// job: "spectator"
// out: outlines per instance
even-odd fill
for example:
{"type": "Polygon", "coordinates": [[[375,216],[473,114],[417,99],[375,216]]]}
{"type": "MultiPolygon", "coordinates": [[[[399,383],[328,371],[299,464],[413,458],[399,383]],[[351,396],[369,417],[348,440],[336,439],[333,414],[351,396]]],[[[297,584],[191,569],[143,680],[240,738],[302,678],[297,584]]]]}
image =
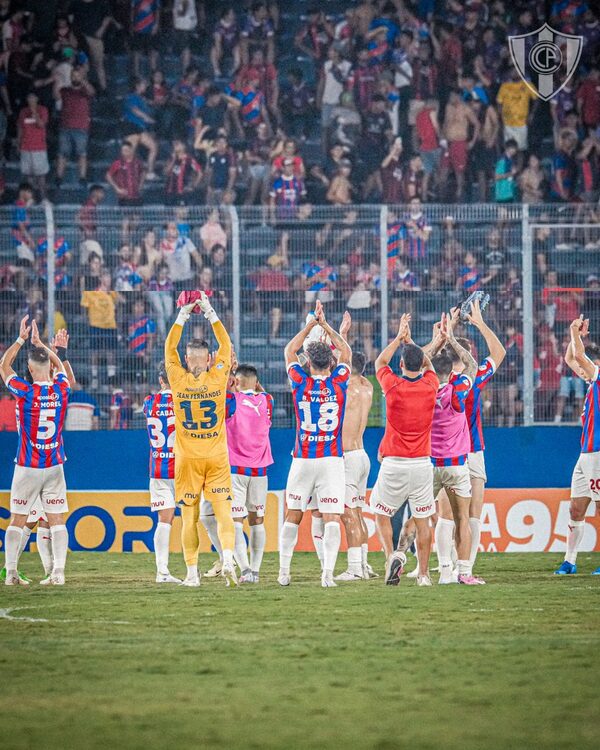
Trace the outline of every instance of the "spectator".
{"type": "Polygon", "coordinates": [[[548,326],[542,324],[538,329],[538,344],[536,356],[539,367],[539,381],[536,393],[536,419],[543,422],[550,422],[555,413],[555,404],[560,387],[563,359],[558,347],[556,336],[548,326]]]}
{"type": "Polygon", "coordinates": [[[515,165],[514,160],[518,151],[518,145],[516,139],[509,139],[505,145],[504,153],[498,161],[496,165],[495,176],[495,198],[496,202],[513,202],[516,198],[516,178],[518,171],[515,165]]]}
{"type": "Polygon", "coordinates": [[[297,33],[294,42],[298,50],[309,57],[317,64],[321,63],[326,56],[328,47],[333,40],[335,31],[322,10],[316,6],[308,9],[306,22],[297,33]]]}
{"type": "Polygon", "coordinates": [[[457,202],[461,202],[464,194],[465,178],[468,162],[469,152],[478,140],[480,129],[479,121],[468,104],[461,100],[460,92],[454,88],[450,94],[444,117],[444,136],[448,143],[448,153],[449,165],[454,175],[456,186],[455,194],[457,202]],[[469,132],[469,126],[471,126],[471,136],[469,132]]]}
{"type": "Polygon", "coordinates": [[[583,124],[586,128],[594,130],[600,126],[600,66],[597,64],[590,68],[587,76],[579,86],[577,90],[576,97],[577,110],[583,124]]]}
{"type": "Polygon", "coordinates": [[[133,251],[129,244],[123,244],[118,251],[119,263],[114,274],[114,289],[118,292],[128,292],[135,291],[141,288],[143,280],[137,271],[136,265],[133,260],[133,251]]]}
{"type": "Polygon", "coordinates": [[[518,180],[521,193],[522,202],[533,204],[542,202],[544,197],[544,189],[546,178],[541,166],[539,158],[534,154],[530,154],[527,166],[519,176],[518,180]]]}
{"type": "Polygon", "coordinates": [[[107,89],[107,82],[104,61],[104,37],[111,24],[116,28],[121,28],[120,24],[112,17],[108,0],[75,0],[70,6],[70,18],[75,28],[84,35],[87,46],[89,50],[92,67],[96,77],[100,94],[105,94],[107,89]]]}
{"type": "Polygon", "coordinates": [[[266,123],[259,123],[255,135],[249,144],[245,154],[250,180],[244,205],[254,205],[258,196],[262,205],[267,202],[271,161],[274,143],[266,123]]]}
{"type": "Polygon", "coordinates": [[[102,266],[102,260],[101,256],[94,252],[91,252],[87,258],[87,262],[80,277],[80,290],[82,293],[86,291],[95,291],[99,289],[101,276],[103,271],[102,266]]]}
{"type": "Polygon", "coordinates": [[[16,432],[17,428],[15,402],[14,399],[10,393],[2,393],[0,396],[0,432],[5,431],[16,432]]]}
{"type": "Polygon", "coordinates": [[[127,349],[128,354],[125,365],[127,383],[136,383],[136,393],[140,393],[142,387],[146,387],[148,380],[148,372],[155,341],[156,324],[154,320],[147,315],[144,299],[138,299],[134,301],[131,315],[127,318],[126,325],[127,349]]]}
{"type": "Polygon", "coordinates": [[[241,30],[240,49],[242,62],[247,65],[252,50],[258,48],[263,51],[268,62],[273,62],[275,50],[274,39],[274,28],[273,23],[269,16],[267,5],[263,0],[255,0],[251,6],[241,30]]]}
{"type": "Polygon", "coordinates": [[[17,125],[20,156],[20,168],[22,176],[31,180],[43,197],[46,193],[46,176],[49,171],[49,167],[47,151],[47,128],[49,117],[47,108],[40,104],[36,93],[32,92],[27,95],[27,104],[19,113],[17,125]]]}
{"type": "Polygon", "coordinates": [[[137,78],[140,74],[140,61],[142,57],[147,58],[149,62],[151,71],[157,70],[159,55],[158,47],[159,43],[161,0],[131,0],[131,48],[133,52],[133,73],[137,78]]]}
{"type": "Polygon", "coordinates": [[[530,112],[530,104],[537,101],[536,96],[532,89],[532,85],[523,81],[515,68],[512,72],[512,79],[501,84],[496,101],[500,107],[500,114],[503,125],[503,136],[505,144],[509,139],[516,142],[518,151],[526,151],[528,147],[528,125],[533,115],[533,111],[530,112]]]}
{"type": "Polygon", "coordinates": [[[292,139],[286,139],[275,150],[276,154],[272,161],[273,173],[281,173],[283,170],[283,162],[290,159],[293,161],[293,168],[294,176],[304,180],[305,174],[305,166],[301,155],[297,153],[296,142],[292,139]]]}
{"type": "Polygon", "coordinates": [[[158,264],[155,275],[153,276],[148,285],[147,297],[153,308],[159,339],[164,339],[167,332],[167,328],[171,322],[174,306],[173,294],[174,286],[169,274],[169,267],[167,263],[162,262],[158,264]]]}
{"type": "Polygon", "coordinates": [[[403,187],[404,183],[403,178],[403,168],[401,162],[401,157],[403,149],[401,137],[396,137],[393,142],[388,153],[381,163],[379,173],[381,185],[382,199],[382,203],[393,205],[402,203],[404,199],[403,187]]]}
{"type": "Polygon", "coordinates": [[[166,178],[165,191],[168,201],[173,204],[186,205],[198,202],[198,191],[202,178],[202,170],[199,164],[192,156],[188,154],[186,145],[183,140],[177,138],[172,141],[173,148],[170,159],[165,165],[164,172],[166,178]]]}
{"type": "Polygon", "coordinates": [[[163,260],[167,263],[169,270],[169,276],[175,287],[175,291],[179,292],[189,288],[189,284],[193,279],[195,274],[194,267],[200,267],[202,263],[202,258],[191,239],[180,231],[176,222],[172,221],[167,224],[164,237],[160,244],[163,260]]]}
{"type": "Polygon", "coordinates": [[[129,424],[133,416],[133,409],[130,396],[122,387],[114,387],[111,395],[110,414],[110,430],[125,430],[129,428],[129,424]]]}
{"type": "MultiPolygon", "coordinates": [[[[320,77],[316,96],[317,108],[321,110],[321,126],[324,139],[332,118],[333,109],[340,103],[341,96],[351,71],[351,63],[343,59],[336,45],[332,44],[328,50],[327,59],[323,66],[320,77]]],[[[327,142],[323,139],[323,145],[326,150],[327,142]]]]}
{"type": "Polygon", "coordinates": [[[200,229],[199,235],[205,252],[211,253],[214,247],[218,245],[225,247],[227,246],[227,235],[219,220],[219,213],[217,209],[212,209],[209,214],[206,221],[200,229]]]}
{"type": "Polygon", "coordinates": [[[222,71],[221,66],[223,59],[231,58],[232,64],[230,75],[234,74],[240,66],[241,61],[240,40],[240,35],[234,8],[230,7],[222,9],[220,18],[214,29],[213,36],[213,45],[210,52],[210,59],[214,74],[218,78],[222,76],[222,71]]]}
{"type": "Polygon", "coordinates": [[[148,170],[145,178],[151,180],[158,179],[154,171],[154,167],[158,151],[158,147],[155,136],[151,131],[155,121],[152,115],[152,109],[145,95],[148,88],[148,80],[143,78],[137,78],[134,82],[134,91],[126,96],[123,103],[123,117],[124,121],[123,136],[136,149],[139,143],[148,150],[148,170]]]}
{"type": "Polygon", "coordinates": [[[77,218],[77,223],[83,235],[84,240],[93,240],[97,238],[98,224],[98,206],[103,202],[105,195],[105,191],[103,186],[98,184],[92,184],[89,189],[87,198],[80,208],[77,218]]]}
{"type": "MultiPolygon", "coordinates": [[[[408,125],[414,128],[418,114],[428,100],[437,98],[437,94],[439,73],[437,64],[433,61],[430,41],[426,39],[420,39],[418,47],[418,53],[412,64],[413,75],[412,77],[411,96],[408,113],[408,125]]],[[[415,131],[413,129],[413,146],[417,147],[415,131]]]]}
{"type": "Polygon", "coordinates": [[[424,175],[421,157],[418,154],[411,157],[405,170],[402,177],[403,183],[403,196],[405,202],[411,202],[414,197],[420,201],[424,199],[423,189],[424,175]]]}
{"type": "Polygon", "coordinates": [[[64,428],[69,431],[85,431],[98,430],[101,413],[99,406],[95,398],[87,392],[86,388],[88,384],[87,378],[83,375],[78,375],[76,382],[71,384],[71,392],[69,396],[64,428]]]}
{"type": "Polygon", "coordinates": [[[207,171],[207,204],[212,205],[218,205],[222,203],[231,202],[235,199],[234,187],[237,174],[235,154],[229,146],[227,139],[224,135],[220,135],[216,138],[214,151],[208,156],[207,171]]]}
{"type": "Polygon", "coordinates": [[[112,278],[110,272],[105,270],[101,273],[99,288],[95,291],[83,291],[81,299],[81,306],[87,311],[89,328],[88,335],[91,353],[92,390],[97,390],[99,383],[99,363],[103,358],[106,362],[108,384],[113,384],[116,376],[115,356],[118,345],[116,315],[116,305],[121,299],[118,293],[112,290],[112,278]]]}
{"type": "Polygon", "coordinates": [[[353,196],[354,192],[352,184],[350,180],[351,168],[351,162],[348,160],[343,160],[338,168],[338,172],[330,184],[326,197],[328,202],[335,205],[348,205],[353,203],[353,196]]]}
{"type": "Polygon", "coordinates": [[[432,230],[422,210],[421,200],[417,197],[413,197],[409,202],[410,212],[402,224],[401,237],[402,253],[408,257],[416,259],[426,257],[428,241],[432,230]]]}
{"type": "Polygon", "coordinates": [[[360,342],[360,347],[364,350],[368,362],[374,361],[375,356],[373,344],[373,308],[375,304],[375,278],[369,269],[360,268],[357,272],[354,286],[346,302],[346,307],[351,314],[354,324],[352,328],[354,340],[360,342]]]}
{"type": "Polygon", "coordinates": [[[31,231],[31,225],[29,215],[27,209],[31,207],[34,201],[32,184],[23,181],[18,188],[17,198],[14,204],[12,220],[11,232],[16,251],[19,258],[22,255],[29,256],[33,261],[33,255],[32,251],[35,243],[31,231]]]}
{"type": "Polygon", "coordinates": [[[419,151],[423,168],[423,199],[428,201],[430,189],[430,180],[435,178],[440,161],[442,140],[445,146],[446,141],[442,139],[438,118],[439,103],[436,99],[431,98],[425,101],[425,105],[418,113],[415,120],[415,130],[419,145],[419,151]]]}
{"type": "Polygon", "coordinates": [[[281,110],[286,124],[287,132],[294,138],[306,139],[310,134],[314,124],[314,112],[315,98],[314,93],[305,81],[302,71],[298,68],[294,68],[287,72],[288,86],[284,91],[282,98],[281,110]]]}
{"type": "Polygon", "coordinates": [[[279,122],[280,118],[279,105],[279,85],[277,71],[273,64],[265,61],[265,57],[264,52],[260,49],[256,49],[252,52],[250,61],[248,65],[244,65],[240,70],[236,78],[236,87],[241,90],[250,80],[258,80],[256,87],[263,95],[266,105],[268,111],[273,118],[275,122],[279,122]]]}
{"type": "Polygon", "coordinates": [[[244,132],[246,138],[250,138],[254,135],[259,124],[264,123],[270,128],[269,116],[267,110],[264,92],[260,90],[260,80],[258,74],[255,70],[250,70],[247,78],[241,89],[234,92],[234,96],[240,103],[239,111],[241,115],[241,120],[244,132]]]}
{"type": "Polygon", "coordinates": [[[278,207],[277,216],[282,219],[289,218],[293,218],[296,214],[296,210],[306,193],[303,181],[294,175],[294,159],[286,158],[283,162],[281,175],[274,180],[270,193],[270,202],[273,212],[273,219],[275,216],[275,208],[278,207]]]}
{"type": "Polygon", "coordinates": [[[120,157],[113,162],[106,173],[106,180],[115,191],[120,206],[136,206],[141,205],[142,201],[141,193],[146,175],[145,165],[135,156],[135,150],[131,142],[127,140],[122,143],[120,151],[120,157]]]}
{"type": "Polygon", "coordinates": [[[59,187],[62,182],[67,162],[73,153],[77,158],[80,183],[87,184],[87,153],[89,133],[91,121],[91,104],[96,91],[87,80],[85,69],[81,67],[74,67],[71,76],[71,86],[60,89],[61,105],[61,113],[59,137],[59,153],[56,169],[56,182],[59,187]]]}
{"type": "Polygon", "coordinates": [[[480,202],[488,202],[490,194],[490,183],[493,178],[498,154],[498,140],[500,125],[498,115],[494,106],[484,103],[480,100],[473,100],[470,105],[480,124],[480,128],[477,140],[470,153],[470,159],[472,170],[477,181],[480,202]]]}
{"type": "Polygon", "coordinates": [[[198,15],[195,0],[174,0],[172,10],[173,18],[174,40],[175,51],[180,55],[182,70],[186,70],[189,66],[191,62],[191,49],[198,26],[198,15]]]}
{"type": "Polygon", "coordinates": [[[574,153],[577,142],[577,138],[574,132],[566,129],[559,134],[558,148],[553,157],[551,178],[550,195],[554,200],[562,202],[569,202],[573,200],[576,185],[577,169],[576,161],[574,157],[574,153]]]}
{"type": "Polygon", "coordinates": [[[314,309],[314,305],[317,300],[321,301],[324,305],[332,302],[334,298],[333,292],[337,278],[336,272],[325,257],[321,255],[312,262],[305,262],[302,270],[305,287],[305,307],[303,315],[306,316],[310,310],[314,309]]]}

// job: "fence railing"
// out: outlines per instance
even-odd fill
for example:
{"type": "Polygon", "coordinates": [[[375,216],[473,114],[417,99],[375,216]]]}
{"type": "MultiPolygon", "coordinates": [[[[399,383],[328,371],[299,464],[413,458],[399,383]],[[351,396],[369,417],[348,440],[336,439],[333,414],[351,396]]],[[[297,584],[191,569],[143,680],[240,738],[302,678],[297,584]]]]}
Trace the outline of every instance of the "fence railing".
{"type": "MultiPolygon", "coordinates": [[[[183,289],[200,288],[212,290],[214,304],[231,332],[239,360],[257,365],[262,383],[275,395],[277,426],[291,425],[292,413],[282,351],[318,298],[323,302],[328,318],[336,326],[347,308],[352,316],[351,342],[367,355],[367,376],[374,380],[373,362],[377,354],[396,331],[401,312],[412,312],[414,339],[421,344],[430,339],[433,322],[477,287],[490,292],[487,320],[507,346],[507,359],[487,390],[484,405],[486,424],[508,425],[577,420],[585,384],[568,374],[562,363],[569,321],[581,312],[591,319],[592,337],[600,332],[600,224],[595,206],[498,204],[383,206],[172,207],[152,206],[125,209],[87,204],[83,206],[17,206],[0,208],[0,344],[10,343],[23,313],[34,314],[48,335],[65,323],[71,334],[70,356],[80,382],[80,399],[88,398],[98,406],[99,424],[119,428],[143,425],[140,405],[145,393],[156,387],[156,373],[166,332],[174,317],[176,295],[183,289]]],[[[469,337],[480,360],[487,354],[483,340],[468,324],[458,333],[469,337]]],[[[208,328],[200,317],[189,326],[186,335],[210,337],[208,328]]],[[[376,398],[370,423],[381,424],[381,404],[376,398]]]]}

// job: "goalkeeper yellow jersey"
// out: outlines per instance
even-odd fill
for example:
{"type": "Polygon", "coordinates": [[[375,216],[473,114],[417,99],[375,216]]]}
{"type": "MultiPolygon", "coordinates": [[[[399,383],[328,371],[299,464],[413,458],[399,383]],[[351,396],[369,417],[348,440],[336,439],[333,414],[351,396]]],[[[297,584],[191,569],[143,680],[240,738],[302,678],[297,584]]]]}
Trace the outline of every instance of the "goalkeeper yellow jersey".
{"type": "Polygon", "coordinates": [[[225,424],[226,402],[226,391],[231,362],[232,348],[230,338],[221,322],[217,321],[212,327],[219,346],[216,358],[209,370],[196,376],[181,365],[177,347],[181,338],[183,327],[177,323],[173,324],[165,343],[165,363],[173,400],[175,416],[175,435],[174,452],[176,457],[204,459],[211,458],[228,461],[227,441],[225,424]]]}

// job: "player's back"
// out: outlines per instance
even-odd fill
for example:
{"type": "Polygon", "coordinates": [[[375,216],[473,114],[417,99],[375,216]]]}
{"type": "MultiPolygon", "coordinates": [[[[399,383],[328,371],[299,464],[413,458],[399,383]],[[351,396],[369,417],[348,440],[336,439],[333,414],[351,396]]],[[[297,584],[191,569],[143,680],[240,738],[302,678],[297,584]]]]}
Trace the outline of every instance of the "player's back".
{"type": "Polygon", "coordinates": [[[287,368],[292,389],[297,428],[296,440],[293,456],[297,458],[319,458],[336,456],[343,457],[342,427],[345,413],[347,389],[350,372],[349,366],[342,364],[336,366],[331,375],[324,377],[314,377],[306,373],[298,363],[293,363],[287,368]]]}
{"type": "Polygon", "coordinates": [[[492,360],[488,357],[479,365],[473,385],[467,396],[465,404],[465,411],[471,438],[471,452],[476,452],[484,450],[484,444],[482,418],[482,393],[485,388],[495,373],[496,367],[492,360]]]}
{"type": "Polygon", "coordinates": [[[471,444],[471,437],[465,411],[466,399],[472,387],[472,383],[466,375],[454,375],[451,380],[439,388],[436,400],[432,430],[432,457],[440,459],[465,456],[470,452],[471,444]]]}
{"type": "Polygon", "coordinates": [[[269,435],[272,421],[273,401],[271,395],[264,392],[246,392],[227,393],[227,420],[226,424],[230,466],[261,468],[273,464],[269,435]]]}
{"type": "Polygon", "coordinates": [[[369,380],[362,375],[355,374],[350,376],[347,389],[346,404],[342,433],[344,451],[358,450],[363,447],[363,436],[367,425],[370,408],[372,403],[373,387],[369,380]]]}
{"type": "Polygon", "coordinates": [[[19,436],[19,443],[15,461],[18,465],[33,468],[46,468],[62,464],[66,459],[62,434],[67,408],[70,386],[66,375],[58,373],[52,381],[30,383],[15,375],[9,378],[6,383],[8,390],[17,398],[17,425],[19,436]]]}
{"type": "Polygon", "coordinates": [[[434,372],[430,370],[414,378],[395,375],[389,366],[379,370],[377,376],[386,398],[386,426],[384,436],[380,449],[383,457],[387,456],[407,458],[416,458],[429,457],[431,453],[431,434],[437,391],[440,382],[434,372]]]}
{"type": "Polygon", "coordinates": [[[175,456],[180,455],[193,459],[224,458],[227,462],[227,438],[225,426],[225,407],[228,372],[223,363],[219,363],[208,370],[196,375],[182,368],[168,372],[171,386],[175,415],[176,435],[174,445],[175,456]]]}
{"type": "Polygon", "coordinates": [[[143,410],[146,417],[148,435],[150,446],[149,473],[150,478],[163,479],[174,479],[174,465],[175,419],[172,395],[170,389],[148,396],[144,399],[143,410]]]}

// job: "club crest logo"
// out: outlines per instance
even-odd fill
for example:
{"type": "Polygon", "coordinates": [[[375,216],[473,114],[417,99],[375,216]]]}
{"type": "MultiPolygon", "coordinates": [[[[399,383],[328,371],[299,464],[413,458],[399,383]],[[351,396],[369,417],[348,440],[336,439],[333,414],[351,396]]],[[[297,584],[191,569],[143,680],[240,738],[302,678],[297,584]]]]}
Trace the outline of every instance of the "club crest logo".
{"type": "Polygon", "coordinates": [[[547,101],[554,97],[569,81],[576,69],[580,59],[583,46],[583,37],[556,31],[546,23],[539,28],[527,34],[513,36],[509,36],[509,50],[516,69],[523,80],[540,99],[547,101]]]}

